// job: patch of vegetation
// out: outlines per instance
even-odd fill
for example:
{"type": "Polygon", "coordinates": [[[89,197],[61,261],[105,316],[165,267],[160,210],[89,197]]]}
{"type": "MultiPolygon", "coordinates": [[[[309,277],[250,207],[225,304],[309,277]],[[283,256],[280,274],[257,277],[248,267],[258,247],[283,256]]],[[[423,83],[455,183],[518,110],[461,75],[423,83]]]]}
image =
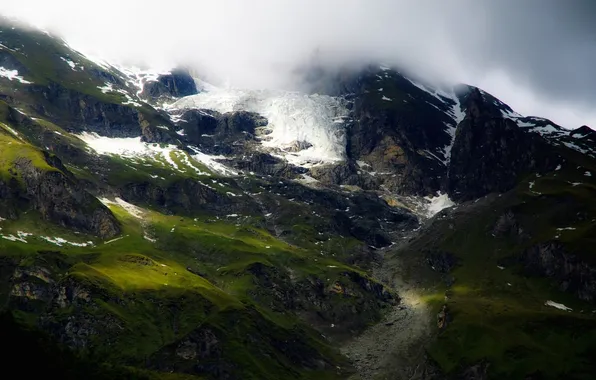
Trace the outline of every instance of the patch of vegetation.
{"type": "Polygon", "coordinates": [[[444,331],[439,332],[436,341],[428,347],[430,355],[446,373],[455,375],[465,368],[483,362],[489,362],[488,372],[491,378],[522,378],[531,375],[554,379],[561,378],[587,379],[592,377],[596,367],[591,358],[596,354],[596,316],[591,312],[594,306],[560,290],[551,280],[526,275],[518,259],[524,250],[539,243],[557,240],[572,252],[585,259],[594,258],[593,245],[594,234],[591,220],[596,216],[591,185],[572,186],[560,177],[567,175],[561,172],[538,178],[534,176],[514,190],[500,197],[490,196],[475,203],[471,203],[454,212],[457,216],[438,217],[425,233],[400,254],[417,261],[428,252],[449,252],[456,258],[457,266],[447,275],[456,281],[451,287],[431,281],[426,300],[437,311],[446,302],[452,320],[444,331]],[[493,229],[500,217],[511,209],[521,230],[505,235],[494,235],[493,229]],[[564,311],[544,305],[548,299],[569,306],[574,311],[564,311]],[[576,229],[560,231],[559,227],[571,227],[576,229]]]}

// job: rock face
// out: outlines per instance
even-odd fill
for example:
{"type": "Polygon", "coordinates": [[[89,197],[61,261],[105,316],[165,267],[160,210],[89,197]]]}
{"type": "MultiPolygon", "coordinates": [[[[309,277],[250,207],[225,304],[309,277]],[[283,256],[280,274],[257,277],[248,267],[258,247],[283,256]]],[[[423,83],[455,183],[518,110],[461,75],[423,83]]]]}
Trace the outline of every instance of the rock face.
{"type": "Polygon", "coordinates": [[[164,186],[160,186],[147,182],[132,183],[121,189],[122,198],[135,204],[144,204],[154,206],[168,213],[178,213],[186,215],[198,212],[211,212],[219,214],[244,213],[250,214],[258,211],[258,206],[244,197],[236,197],[232,195],[217,191],[195,180],[189,179],[184,179],[164,186]]]}
{"type": "Polygon", "coordinates": [[[448,114],[451,104],[442,102],[416,87],[404,77],[396,73],[374,71],[363,76],[357,82],[359,86],[354,98],[352,113],[354,121],[348,132],[348,151],[351,158],[364,161],[370,164],[373,172],[390,172],[397,175],[397,179],[393,177],[392,189],[404,194],[424,194],[433,193],[440,188],[440,181],[446,168],[441,161],[434,157],[439,155],[438,151],[451,143],[451,137],[446,131],[448,126],[454,123],[448,114]],[[432,172],[432,176],[427,175],[432,172]]]}
{"type": "Polygon", "coordinates": [[[53,82],[46,86],[35,85],[28,87],[28,91],[32,97],[45,99],[36,105],[38,113],[61,125],[75,130],[96,132],[102,136],[125,137],[137,137],[140,133],[138,110],[120,104],[103,102],[95,97],[72,90],[53,82]]]}
{"type": "Polygon", "coordinates": [[[171,73],[158,76],[157,80],[146,83],[145,84],[141,93],[141,97],[149,100],[153,102],[157,102],[185,96],[197,94],[198,91],[194,80],[187,71],[180,69],[175,69],[171,73]]]}
{"type": "Polygon", "coordinates": [[[119,224],[111,212],[93,196],[87,192],[75,181],[66,174],[54,166],[50,170],[37,168],[29,158],[18,158],[15,163],[14,170],[15,176],[6,182],[0,180],[0,194],[6,195],[0,201],[0,209],[7,210],[12,217],[17,215],[17,206],[31,207],[39,212],[44,219],[75,230],[92,234],[104,238],[111,238],[120,232],[119,224]],[[16,179],[17,172],[22,182],[16,179]]]}
{"type": "Polygon", "coordinates": [[[342,273],[340,280],[332,283],[327,283],[315,277],[299,280],[292,280],[291,273],[259,263],[251,265],[247,270],[254,275],[260,287],[251,293],[253,298],[278,311],[291,310],[299,312],[319,324],[325,324],[325,329],[332,325],[338,325],[330,328],[342,331],[358,330],[363,328],[367,319],[380,314],[381,310],[391,304],[396,304],[400,299],[379,283],[352,271],[342,273]]]}
{"type": "Polygon", "coordinates": [[[531,247],[522,253],[521,260],[525,269],[528,274],[545,276],[554,281],[560,289],[574,294],[581,299],[592,302],[596,301],[596,267],[582,260],[575,255],[567,253],[562,245],[557,242],[548,242],[531,247]]]}
{"type": "Polygon", "coordinates": [[[231,112],[222,114],[218,112],[209,110],[187,110],[179,114],[180,121],[177,124],[177,128],[182,128],[179,132],[181,139],[190,144],[198,146],[209,153],[230,155],[236,153],[246,153],[245,144],[254,140],[257,128],[266,126],[268,123],[267,119],[255,113],[243,111],[231,112]]]}
{"type": "Polygon", "coordinates": [[[466,116],[457,129],[455,140],[451,153],[451,159],[448,176],[447,189],[452,199],[456,201],[463,201],[478,198],[492,192],[504,192],[510,190],[518,183],[521,176],[555,169],[555,158],[551,149],[541,137],[524,132],[515,122],[502,116],[499,111],[487,101],[482,93],[477,89],[468,94],[466,116]]]}
{"type": "Polygon", "coordinates": [[[285,160],[278,158],[266,153],[255,152],[238,157],[228,161],[231,166],[244,172],[252,172],[264,175],[269,175],[289,179],[296,178],[298,175],[306,173],[308,170],[290,165],[285,160]]]}

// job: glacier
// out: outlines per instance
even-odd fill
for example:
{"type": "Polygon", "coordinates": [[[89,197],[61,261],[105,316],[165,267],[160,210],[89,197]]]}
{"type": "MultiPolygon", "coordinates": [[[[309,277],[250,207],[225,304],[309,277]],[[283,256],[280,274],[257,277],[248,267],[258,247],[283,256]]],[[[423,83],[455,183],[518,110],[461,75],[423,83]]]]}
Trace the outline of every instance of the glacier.
{"type": "Polygon", "coordinates": [[[260,137],[262,147],[269,149],[272,154],[283,158],[297,166],[310,167],[322,164],[346,160],[346,142],[345,122],[349,113],[342,100],[332,96],[285,91],[267,90],[249,90],[230,88],[221,88],[201,83],[202,93],[185,97],[168,106],[166,110],[197,109],[210,109],[222,113],[238,111],[245,111],[258,113],[269,121],[267,128],[271,133],[260,137]]]}

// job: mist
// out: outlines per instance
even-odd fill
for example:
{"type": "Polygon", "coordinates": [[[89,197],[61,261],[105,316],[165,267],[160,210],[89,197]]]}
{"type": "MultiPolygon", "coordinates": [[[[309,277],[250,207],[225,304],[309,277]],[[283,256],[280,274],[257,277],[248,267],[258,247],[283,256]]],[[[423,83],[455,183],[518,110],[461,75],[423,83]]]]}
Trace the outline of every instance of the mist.
{"type": "Polygon", "coordinates": [[[596,28],[590,20],[596,8],[592,1],[574,0],[563,2],[552,0],[460,0],[444,1],[422,0],[412,1],[390,0],[263,0],[171,1],[105,0],[92,6],[85,2],[64,0],[48,1],[23,1],[0,5],[0,14],[16,17],[60,36],[81,52],[126,65],[142,65],[158,68],[167,68],[183,64],[192,67],[206,79],[237,87],[256,88],[296,88],[294,68],[316,58],[328,68],[377,62],[406,69],[433,80],[468,83],[484,89],[507,103],[522,114],[546,117],[567,128],[576,128],[584,124],[596,127],[596,73],[591,66],[596,60],[596,28]]]}

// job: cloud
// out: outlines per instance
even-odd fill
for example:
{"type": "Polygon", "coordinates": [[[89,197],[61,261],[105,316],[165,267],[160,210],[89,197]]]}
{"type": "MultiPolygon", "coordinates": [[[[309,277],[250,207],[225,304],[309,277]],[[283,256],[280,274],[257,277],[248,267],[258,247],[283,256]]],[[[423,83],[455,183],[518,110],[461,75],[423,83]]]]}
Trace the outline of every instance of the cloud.
{"type": "Polygon", "coordinates": [[[126,63],[146,62],[154,66],[169,66],[183,62],[195,66],[199,71],[243,87],[276,87],[289,85],[289,72],[298,64],[310,58],[317,48],[330,59],[329,64],[341,64],[373,60],[403,65],[429,75],[450,81],[461,81],[478,86],[492,93],[523,113],[545,116],[571,129],[587,122],[596,127],[596,111],[590,108],[596,99],[596,73],[591,66],[596,60],[596,28],[589,18],[596,13],[593,1],[519,0],[416,0],[220,0],[206,1],[104,0],[91,6],[86,2],[67,0],[43,1],[21,0],[0,5],[0,13],[12,15],[61,34],[75,47],[83,51],[126,63]]]}

